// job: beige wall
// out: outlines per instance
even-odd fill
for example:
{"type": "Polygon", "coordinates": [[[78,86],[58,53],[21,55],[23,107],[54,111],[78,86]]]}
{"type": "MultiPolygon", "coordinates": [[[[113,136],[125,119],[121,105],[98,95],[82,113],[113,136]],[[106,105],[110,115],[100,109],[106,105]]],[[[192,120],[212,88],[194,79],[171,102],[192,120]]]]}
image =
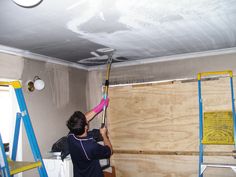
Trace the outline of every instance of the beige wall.
{"type": "Polygon", "coordinates": [[[156,81],[167,80],[187,78],[196,78],[197,73],[201,72],[210,71],[223,70],[230,69],[236,72],[236,52],[233,54],[225,54],[213,56],[205,57],[199,57],[189,58],[179,60],[163,62],[159,62],[139,65],[135,65],[122,67],[118,67],[117,68],[115,64],[111,70],[110,80],[114,83],[129,83],[148,81],[156,81]]]}
{"type": "MultiPolygon", "coordinates": [[[[18,79],[22,80],[23,90],[27,106],[37,139],[41,152],[44,158],[50,150],[53,143],[61,137],[66,135],[68,131],[66,127],[66,122],[70,115],[76,110],[86,111],[86,93],[85,95],[86,85],[87,71],[66,66],[38,61],[25,59],[11,55],[4,54],[0,54],[0,78],[13,79],[18,79]],[[45,89],[41,91],[37,91],[31,92],[27,91],[25,84],[26,84],[28,80],[32,80],[35,75],[37,75],[45,81],[45,89]]],[[[33,159],[25,134],[23,131],[23,160],[29,160],[33,159]]],[[[32,170],[24,173],[24,176],[37,176],[38,174],[37,170],[32,170]]]]}
{"type": "Polygon", "coordinates": [[[9,54],[0,53],[0,78],[16,79],[20,79],[21,78],[24,67],[24,59],[18,56],[8,55],[9,54]]]}

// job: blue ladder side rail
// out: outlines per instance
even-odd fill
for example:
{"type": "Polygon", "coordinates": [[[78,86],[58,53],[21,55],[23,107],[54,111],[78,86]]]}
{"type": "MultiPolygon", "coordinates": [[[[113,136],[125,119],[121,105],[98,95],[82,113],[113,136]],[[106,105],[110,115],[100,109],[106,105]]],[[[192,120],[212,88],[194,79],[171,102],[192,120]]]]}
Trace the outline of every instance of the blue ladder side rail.
{"type": "MultiPolygon", "coordinates": [[[[202,99],[201,84],[201,78],[198,78],[198,93],[199,111],[199,167],[198,174],[199,177],[203,177],[203,173],[201,171],[201,167],[204,160],[204,149],[202,141],[203,139],[203,103],[202,99]]],[[[233,74],[230,74],[230,88],[231,92],[232,110],[233,116],[234,134],[234,146],[236,150],[236,122],[235,105],[234,89],[233,84],[233,74]]]]}
{"type": "Polygon", "coordinates": [[[202,129],[203,131],[203,121],[202,123],[203,117],[203,112],[202,108],[203,108],[202,102],[201,89],[201,80],[198,80],[198,93],[199,109],[199,168],[198,166],[199,172],[198,170],[199,177],[203,177],[203,174],[201,174],[201,165],[203,162],[203,143],[202,145],[203,134],[202,129]]]}
{"type": "Polygon", "coordinates": [[[2,177],[10,177],[10,172],[7,160],[6,154],[4,148],[3,142],[1,137],[1,133],[0,136],[0,167],[1,171],[0,172],[0,177],[2,174],[2,177]]]}
{"type": "MultiPolygon", "coordinates": [[[[27,135],[30,145],[34,158],[35,161],[41,161],[42,165],[42,166],[38,168],[38,169],[40,176],[41,177],[47,177],[47,174],[45,166],[43,162],[41,154],[39,148],[36,138],[29,115],[26,105],[22,90],[21,88],[16,88],[15,91],[19,106],[21,112],[21,116],[24,124],[27,135]]],[[[14,149],[15,152],[18,149],[14,149]]]]}
{"type": "MultiPolygon", "coordinates": [[[[33,156],[35,161],[40,161],[42,165],[38,167],[38,171],[40,175],[40,177],[48,177],[44,163],[42,158],[36,138],[32,125],[25,101],[22,90],[21,85],[18,81],[14,81],[12,82],[1,82],[1,84],[6,85],[12,85],[15,91],[16,96],[17,100],[20,110],[21,113],[17,113],[16,118],[15,130],[14,135],[13,143],[12,156],[11,155],[12,160],[16,160],[18,144],[21,120],[22,120],[24,125],[29,142],[33,156]]],[[[10,171],[8,163],[6,154],[4,150],[4,146],[0,134],[0,168],[1,170],[0,177],[11,177],[10,175],[10,171]]]]}
{"type": "Polygon", "coordinates": [[[233,77],[230,77],[231,92],[232,107],[233,117],[234,132],[234,146],[236,150],[236,121],[235,106],[235,101],[234,92],[233,81],[233,77]]]}

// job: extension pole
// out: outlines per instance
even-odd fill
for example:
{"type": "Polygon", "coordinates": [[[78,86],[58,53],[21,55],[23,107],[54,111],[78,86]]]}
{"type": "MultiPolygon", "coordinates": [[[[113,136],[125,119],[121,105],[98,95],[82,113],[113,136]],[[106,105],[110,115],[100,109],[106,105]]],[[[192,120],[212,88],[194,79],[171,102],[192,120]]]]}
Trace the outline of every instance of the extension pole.
{"type": "MultiPolygon", "coordinates": [[[[110,72],[111,68],[112,60],[112,54],[111,52],[108,56],[107,67],[106,76],[105,87],[103,93],[103,98],[106,99],[107,99],[108,95],[109,81],[110,72]]],[[[105,105],[103,108],[102,120],[101,127],[104,127],[105,126],[106,112],[107,108],[105,105]]]]}

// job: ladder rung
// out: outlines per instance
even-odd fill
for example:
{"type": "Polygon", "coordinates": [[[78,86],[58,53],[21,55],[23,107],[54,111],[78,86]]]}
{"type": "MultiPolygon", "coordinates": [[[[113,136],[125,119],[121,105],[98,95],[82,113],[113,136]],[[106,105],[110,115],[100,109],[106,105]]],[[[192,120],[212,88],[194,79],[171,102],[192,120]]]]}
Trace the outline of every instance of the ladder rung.
{"type": "Polygon", "coordinates": [[[9,163],[10,173],[10,175],[12,175],[25,171],[39,167],[42,165],[41,161],[31,162],[26,162],[12,161],[7,162],[9,163]]]}
{"type": "Polygon", "coordinates": [[[201,166],[201,174],[203,174],[203,173],[207,167],[220,168],[231,168],[236,174],[236,164],[227,164],[213,163],[202,163],[201,166]]]}

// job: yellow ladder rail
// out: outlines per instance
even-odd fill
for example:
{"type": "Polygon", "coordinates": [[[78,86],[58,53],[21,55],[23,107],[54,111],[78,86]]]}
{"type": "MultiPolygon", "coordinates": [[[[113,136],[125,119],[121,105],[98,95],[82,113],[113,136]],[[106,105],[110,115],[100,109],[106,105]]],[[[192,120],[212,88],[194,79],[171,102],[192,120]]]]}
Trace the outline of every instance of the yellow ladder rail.
{"type": "Polygon", "coordinates": [[[0,81],[0,86],[7,86],[11,85],[12,87],[16,89],[17,88],[22,88],[20,81],[14,81],[8,82],[4,81],[0,81]]]}
{"type": "Polygon", "coordinates": [[[18,161],[8,161],[9,166],[10,170],[10,175],[12,175],[25,171],[36,168],[42,166],[42,165],[41,161],[32,162],[18,161]]]}

